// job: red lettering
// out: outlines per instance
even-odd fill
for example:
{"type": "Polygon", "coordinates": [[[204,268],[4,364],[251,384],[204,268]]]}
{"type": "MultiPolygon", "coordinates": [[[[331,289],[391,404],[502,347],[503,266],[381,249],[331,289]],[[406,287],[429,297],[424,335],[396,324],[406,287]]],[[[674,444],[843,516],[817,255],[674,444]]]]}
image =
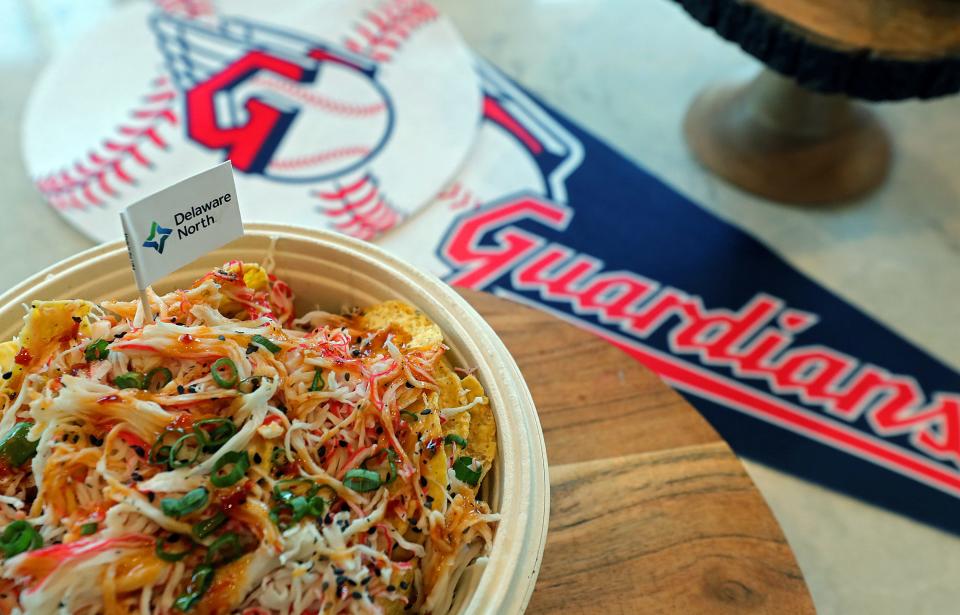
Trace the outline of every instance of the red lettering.
{"type": "Polygon", "coordinates": [[[931,417],[921,430],[916,433],[912,439],[914,445],[936,457],[960,462],[960,404],[956,397],[940,395],[935,398],[931,409],[920,412],[916,417],[931,417]]]}
{"type": "Polygon", "coordinates": [[[578,303],[583,310],[600,310],[606,318],[614,320],[621,320],[625,317],[630,306],[643,298],[655,288],[654,284],[641,280],[629,273],[619,273],[615,274],[604,274],[597,276],[587,289],[579,294],[578,303]]]}
{"type": "Polygon", "coordinates": [[[458,223],[441,250],[453,266],[462,269],[449,280],[452,285],[480,288],[509,271],[543,244],[543,240],[518,229],[505,228],[494,235],[495,245],[481,245],[480,241],[493,230],[519,220],[529,219],[561,230],[569,221],[571,213],[566,207],[531,196],[508,202],[479,214],[472,216],[458,223]]]}

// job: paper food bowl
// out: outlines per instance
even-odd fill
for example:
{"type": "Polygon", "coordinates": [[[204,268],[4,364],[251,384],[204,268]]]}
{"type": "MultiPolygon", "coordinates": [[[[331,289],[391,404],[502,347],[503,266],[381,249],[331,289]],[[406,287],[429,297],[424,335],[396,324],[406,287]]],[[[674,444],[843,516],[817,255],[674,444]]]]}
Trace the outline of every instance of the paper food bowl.
{"type": "MultiPolygon", "coordinates": [[[[297,294],[297,313],[316,306],[332,311],[397,298],[418,307],[442,328],[454,365],[476,367],[496,418],[498,437],[498,456],[483,486],[485,500],[501,515],[489,556],[477,562],[465,575],[457,589],[451,613],[465,615],[521,613],[525,608],[533,591],[545,543],[549,511],[549,487],[544,439],[533,401],[516,364],[495,332],[463,298],[436,277],[427,274],[369,244],[330,232],[267,224],[250,224],[242,238],[206,256],[153,286],[160,293],[184,286],[229,259],[262,262],[274,237],[276,272],[297,294]]],[[[95,301],[137,297],[124,243],[116,242],[98,246],[58,263],[0,295],[0,339],[8,339],[19,331],[24,313],[23,305],[35,300],[81,298],[95,301]]]]}

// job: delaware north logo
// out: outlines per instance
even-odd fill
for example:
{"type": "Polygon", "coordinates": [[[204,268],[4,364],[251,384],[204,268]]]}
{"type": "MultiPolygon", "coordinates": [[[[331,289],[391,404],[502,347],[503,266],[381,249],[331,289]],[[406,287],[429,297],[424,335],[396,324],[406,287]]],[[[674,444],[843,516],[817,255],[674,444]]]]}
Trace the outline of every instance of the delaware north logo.
{"type": "Polygon", "coordinates": [[[155,249],[159,254],[163,254],[164,248],[166,241],[172,232],[172,229],[160,226],[156,221],[153,221],[149,235],[142,245],[142,247],[155,249]]]}

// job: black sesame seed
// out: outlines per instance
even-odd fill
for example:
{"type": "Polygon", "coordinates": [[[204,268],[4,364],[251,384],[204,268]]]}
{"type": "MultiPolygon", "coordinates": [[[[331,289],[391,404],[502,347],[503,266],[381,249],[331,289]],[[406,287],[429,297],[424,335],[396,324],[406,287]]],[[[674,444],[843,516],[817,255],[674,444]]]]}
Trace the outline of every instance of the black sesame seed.
{"type": "Polygon", "coordinates": [[[3,374],[2,376],[4,380],[9,380],[12,376],[12,371],[9,371],[4,373],[3,374]]]}
{"type": "Polygon", "coordinates": [[[156,496],[155,495],[153,492],[149,492],[148,491],[147,496],[148,501],[152,503],[155,499],[156,496]]]}
{"type": "Polygon", "coordinates": [[[319,457],[323,458],[326,454],[326,447],[324,446],[320,446],[317,451],[319,457]]]}
{"type": "Polygon", "coordinates": [[[354,599],[360,599],[362,596],[361,592],[355,591],[351,594],[354,599]]]}
{"type": "Polygon", "coordinates": [[[123,338],[126,334],[126,332],[121,332],[121,333],[114,335],[115,339],[119,339],[123,338]]]}
{"type": "Polygon", "coordinates": [[[393,585],[391,584],[386,586],[386,588],[388,592],[394,592],[396,589],[397,588],[393,585]]]}
{"type": "Polygon", "coordinates": [[[175,323],[177,322],[177,318],[175,317],[171,317],[171,323],[175,323]]]}
{"type": "Polygon", "coordinates": [[[324,523],[330,525],[328,524],[332,523],[332,516],[329,514],[327,514],[324,518],[324,523]]]}
{"type": "Polygon", "coordinates": [[[343,440],[340,440],[337,444],[341,447],[347,447],[347,442],[343,440]]]}
{"type": "Polygon", "coordinates": [[[80,323],[82,319],[80,318],[82,317],[74,316],[73,315],[72,320],[76,323],[80,323]]]}
{"type": "Polygon", "coordinates": [[[218,335],[218,340],[223,341],[226,339],[224,335],[218,335]]]}
{"type": "Polygon", "coordinates": [[[415,533],[422,533],[422,531],[419,527],[413,526],[412,525],[411,530],[415,533]]]}
{"type": "Polygon", "coordinates": [[[375,527],[370,527],[367,532],[368,535],[371,535],[376,533],[377,531],[377,527],[373,526],[375,527]]]}
{"type": "Polygon", "coordinates": [[[381,576],[381,572],[379,568],[375,566],[372,569],[372,570],[375,575],[375,576],[379,577],[381,576]]]}
{"type": "Polygon", "coordinates": [[[102,446],[103,442],[104,442],[103,439],[97,437],[92,435],[91,434],[88,438],[92,446],[98,446],[96,447],[102,446]]]}
{"type": "Polygon", "coordinates": [[[175,543],[179,541],[181,537],[177,534],[171,534],[166,540],[165,542],[170,543],[175,543]]]}
{"type": "Polygon", "coordinates": [[[257,351],[257,348],[253,343],[249,344],[248,345],[245,352],[249,355],[257,351]]]}
{"type": "Polygon", "coordinates": [[[431,409],[426,409],[422,411],[419,413],[422,415],[428,415],[432,413],[431,409]]]}
{"type": "Polygon", "coordinates": [[[423,477],[421,477],[419,482],[421,487],[426,487],[428,483],[427,479],[423,477]]]}
{"type": "Polygon", "coordinates": [[[401,589],[406,589],[408,588],[408,584],[406,581],[402,581],[399,585],[401,589]]]}
{"type": "Polygon", "coordinates": [[[342,576],[344,574],[344,570],[334,566],[333,570],[334,574],[338,576],[342,576]]]}
{"type": "Polygon", "coordinates": [[[361,580],[361,585],[367,585],[372,579],[372,577],[367,576],[362,582],[361,580]]]}
{"type": "Polygon", "coordinates": [[[349,381],[350,379],[350,375],[349,373],[345,373],[344,378],[345,381],[349,381]]]}
{"type": "Polygon", "coordinates": [[[414,388],[414,386],[412,383],[408,382],[405,383],[406,388],[414,388]]]}
{"type": "Polygon", "coordinates": [[[359,357],[360,355],[360,351],[356,349],[354,349],[351,354],[352,354],[353,357],[359,357]]]}
{"type": "Polygon", "coordinates": [[[197,392],[197,388],[196,385],[189,385],[188,387],[188,391],[191,393],[195,393],[197,392]]]}
{"type": "Polygon", "coordinates": [[[428,495],[429,496],[426,496],[425,500],[428,506],[433,504],[434,499],[433,497],[428,495]]]}
{"type": "Polygon", "coordinates": [[[131,479],[135,482],[139,482],[143,480],[143,477],[139,472],[135,471],[131,474],[131,479]]]}
{"type": "Polygon", "coordinates": [[[377,434],[380,435],[384,433],[384,430],[382,426],[377,426],[375,431],[376,431],[377,434]]]}
{"type": "Polygon", "coordinates": [[[259,465],[262,461],[262,456],[258,453],[254,453],[253,458],[254,463],[259,465]]]}
{"type": "Polygon", "coordinates": [[[181,385],[177,385],[177,390],[178,394],[184,394],[185,390],[185,388],[181,385]]]}
{"type": "Polygon", "coordinates": [[[133,446],[132,449],[138,456],[143,457],[145,456],[145,452],[143,448],[139,446],[133,446]]]}

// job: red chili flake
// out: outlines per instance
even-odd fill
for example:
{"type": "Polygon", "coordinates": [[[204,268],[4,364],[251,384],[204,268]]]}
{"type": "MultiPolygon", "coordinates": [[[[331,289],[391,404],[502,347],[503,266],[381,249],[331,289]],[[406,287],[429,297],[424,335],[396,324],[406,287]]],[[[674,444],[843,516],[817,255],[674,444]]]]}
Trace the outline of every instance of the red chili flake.
{"type": "Polygon", "coordinates": [[[188,334],[184,334],[179,337],[179,341],[183,344],[187,345],[192,343],[194,341],[194,337],[192,335],[188,334]]]}
{"type": "Polygon", "coordinates": [[[120,400],[119,396],[115,394],[112,394],[102,397],[97,400],[97,403],[102,404],[111,403],[116,402],[120,400]]]}
{"type": "Polygon", "coordinates": [[[182,429],[186,430],[191,428],[193,424],[194,420],[192,415],[188,413],[179,413],[172,423],[170,427],[177,429],[182,429]]]}
{"type": "Polygon", "coordinates": [[[228,513],[233,509],[238,507],[244,503],[252,486],[252,481],[248,480],[241,486],[233,490],[225,496],[221,498],[221,506],[224,512],[228,513]]]}
{"type": "Polygon", "coordinates": [[[24,347],[19,351],[15,357],[14,362],[20,365],[28,365],[32,360],[31,354],[28,349],[24,347]]]}

